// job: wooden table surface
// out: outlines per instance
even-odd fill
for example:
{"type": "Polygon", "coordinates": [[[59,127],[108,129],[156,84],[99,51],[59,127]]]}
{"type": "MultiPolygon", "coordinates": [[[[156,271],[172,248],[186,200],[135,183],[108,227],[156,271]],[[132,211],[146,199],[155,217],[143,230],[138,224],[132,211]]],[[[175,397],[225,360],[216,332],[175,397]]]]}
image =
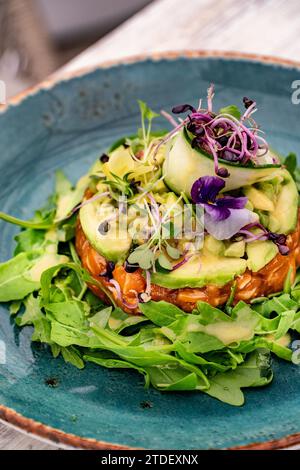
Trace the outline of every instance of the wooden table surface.
{"type": "MultiPolygon", "coordinates": [[[[183,0],[156,0],[151,4],[104,38],[74,59],[56,74],[60,75],[67,71],[74,71],[84,67],[96,65],[104,61],[123,58],[146,53],[179,50],[194,49],[247,52],[271,55],[300,61],[300,0],[183,0]]],[[[0,449],[57,449],[57,446],[51,445],[21,433],[0,422],[0,449]]]]}

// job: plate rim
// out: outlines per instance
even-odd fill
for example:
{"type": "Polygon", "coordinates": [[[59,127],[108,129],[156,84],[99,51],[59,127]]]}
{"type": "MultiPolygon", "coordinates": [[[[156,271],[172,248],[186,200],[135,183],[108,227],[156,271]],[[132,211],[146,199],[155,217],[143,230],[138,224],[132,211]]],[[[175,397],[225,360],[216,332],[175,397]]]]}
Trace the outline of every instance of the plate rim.
{"type": "Polygon", "coordinates": [[[81,67],[76,70],[64,71],[60,72],[56,71],[48,77],[35,85],[26,88],[9,99],[6,104],[0,104],[0,114],[5,112],[13,105],[19,105],[25,99],[36,94],[42,90],[49,90],[61,82],[68,81],[72,79],[82,77],[98,70],[111,68],[121,65],[129,65],[149,60],[154,62],[158,62],[162,60],[176,60],[182,58],[192,59],[195,58],[215,58],[231,60],[242,60],[256,63],[260,63],[287,68],[300,69],[300,61],[267,55],[263,55],[252,53],[233,51],[207,50],[198,49],[198,50],[183,49],[178,50],[162,52],[144,53],[127,56],[123,58],[108,60],[91,65],[81,67]]]}
{"type": "MultiPolygon", "coordinates": [[[[17,106],[30,96],[33,96],[43,90],[49,90],[61,82],[68,81],[75,78],[82,77],[98,70],[105,69],[121,65],[129,65],[149,60],[154,62],[158,62],[162,60],[176,60],[182,58],[192,59],[196,58],[216,58],[231,60],[242,60],[256,63],[260,63],[287,68],[300,69],[300,61],[267,55],[262,55],[254,53],[248,53],[233,51],[205,50],[194,50],[184,49],[182,50],[139,54],[119,59],[100,62],[91,66],[82,67],[76,70],[72,70],[63,72],[56,72],[36,85],[27,88],[23,91],[10,98],[6,104],[0,106],[0,114],[4,114],[12,106],[17,106]]],[[[35,438],[41,438],[52,444],[69,446],[80,449],[89,450],[133,450],[139,448],[80,436],[63,431],[22,415],[22,414],[4,405],[0,404],[0,419],[9,424],[35,438]]],[[[277,450],[285,448],[290,448],[300,444],[300,432],[289,435],[273,440],[261,442],[256,442],[245,445],[236,446],[227,448],[227,450],[277,450]]]]}

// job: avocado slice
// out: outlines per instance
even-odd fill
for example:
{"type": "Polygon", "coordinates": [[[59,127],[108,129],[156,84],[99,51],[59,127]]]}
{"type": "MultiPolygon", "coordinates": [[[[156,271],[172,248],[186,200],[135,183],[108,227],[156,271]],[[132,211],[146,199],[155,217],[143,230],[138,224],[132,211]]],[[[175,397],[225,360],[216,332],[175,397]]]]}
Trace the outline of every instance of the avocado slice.
{"type": "Polygon", "coordinates": [[[268,227],[271,231],[279,233],[287,234],[295,230],[297,224],[298,214],[298,192],[297,187],[290,173],[286,170],[281,170],[283,180],[280,186],[280,190],[275,205],[274,210],[270,212],[268,227]]]}
{"type": "Polygon", "coordinates": [[[111,219],[113,207],[108,204],[101,206],[102,202],[96,200],[85,205],[80,210],[79,216],[82,228],[85,235],[95,250],[106,258],[107,260],[115,262],[122,261],[126,258],[131,246],[132,240],[129,234],[125,228],[120,227],[116,221],[111,219]],[[99,230],[99,226],[107,221],[108,221],[108,230],[99,230]]]}
{"type": "Polygon", "coordinates": [[[174,289],[188,287],[196,287],[200,288],[209,284],[212,284],[222,286],[234,279],[234,277],[241,274],[246,270],[247,266],[246,260],[238,258],[232,258],[220,256],[206,255],[196,255],[179,268],[170,272],[158,272],[152,274],[152,282],[163,287],[174,289]]]}
{"type": "MultiPolygon", "coordinates": [[[[176,135],[167,153],[163,168],[164,180],[171,190],[179,194],[184,191],[189,196],[194,181],[202,176],[215,175],[213,157],[207,153],[199,149],[193,149],[187,133],[184,129],[176,135]]],[[[254,167],[231,163],[220,159],[220,166],[225,168],[229,171],[230,175],[226,180],[226,191],[237,189],[246,186],[262,181],[273,179],[281,169],[281,165],[275,165],[271,164],[254,167]]]]}
{"type": "Polygon", "coordinates": [[[278,253],[278,249],[276,245],[271,241],[256,241],[249,243],[247,243],[246,248],[246,252],[248,257],[247,262],[247,266],[252,272],[257,272],[270,262],[278,253]]]}

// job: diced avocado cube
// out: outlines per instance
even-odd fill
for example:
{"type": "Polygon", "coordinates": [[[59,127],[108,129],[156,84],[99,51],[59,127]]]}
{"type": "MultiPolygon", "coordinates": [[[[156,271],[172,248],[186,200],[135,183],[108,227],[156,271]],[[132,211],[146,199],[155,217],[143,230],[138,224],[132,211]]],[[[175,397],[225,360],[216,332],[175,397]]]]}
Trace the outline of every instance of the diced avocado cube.
{"type": "Polygon", "coordinates": [[[261,191],[252,186],[249,186],[244,188],[244,193],[246,196],[256,209],[267,211],[273,211],[274,209],[274,205],[273,201],[266,196],[263,191],[261,191]]]}
{"type": "Polygon", "coordinates": [[[224,255],[228,257],[233,257],[240,258],[244,256],[245,250],[245,242],[243,241],[238,241],[240,242],[235,242],[233,243],[225,250],[224,255]]]}
{"type": "Polygon", "coordinates": [[[203,249],[204,253],[207,252],[212,254],[216,256],[219,256],[224,254],[225,246],[223,242],[215,239],[212,235],[207,235],[204,240],[204,244],[203,249]]]}
{"type": "Polygon", "coordinates": [[[247,261],[247,265],[250,270],[254,272],[257,272],[269,263],[278,253],[278,249],[276,245],[271,241],[256,241],[248,243],[247,242],[246,251],[248,257],[247,261]]]}

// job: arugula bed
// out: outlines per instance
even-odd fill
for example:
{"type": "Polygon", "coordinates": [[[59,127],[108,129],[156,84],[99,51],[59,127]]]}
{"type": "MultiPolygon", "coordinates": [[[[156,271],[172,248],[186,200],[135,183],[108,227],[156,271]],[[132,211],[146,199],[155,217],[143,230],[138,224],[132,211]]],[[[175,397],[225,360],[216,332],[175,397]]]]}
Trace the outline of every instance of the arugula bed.
{"type": "Polygon", "coordinates": [[[185,105],[173,108],[174,114],[191,113],[184,119],[177,121],[166,113],[162,113],[174,125],[171,132],[153,132],[151,126],[156,114],[141,102],[142,127],[137,134],[120,140],[101,156],[90,171],[73,187],[61,171],[57,171],[55,192],[44,208],[36,212],[32,220],[26,222],[0,212],[0,218],[21,227],[13,258],[0,265],[0,302],[10,302],[10,312],[19,327],[33,327],[32,340],[48,344],[54,357],[60,356],[82,370],[88,361],[109,368],[133,369],[144,376],[146,387],[153,386],[162,391],[200,391],[229,404],[239,406],[244,403],[243,388],[268,385],[273,378],[271,353],[283,360],[298,362],[298,354],[291,346],[293,338],[300,338],[300,275],[295,272],[299,263],[298,202],[299,174],[295,155],[291,154],[283,161],[274,151],[270,151],[252,117],[256,103],[244,98],[246,110],[243,116],[235,105],[224,108],[217,113],[212,112],[213,89],[209,88],[207,110],[185,105]],[[187,210],[192,230],[179,238],[179,216],[187,210]],[[258,276],[267,276],[267,269],[278,270],[270,286],[257,284],[258,276]],[[124,229],[116,215],[124,214],[125,198],[131,227],[124,229]],[[135,234],[137,220],[144,230],[146,224],[142,216],[147,218],[147,230],[135,234]],[[247,277],[251,277],[251,288],[244,284],[247,277]],[[202,229],[195,229],[200,220],[202,229]]]}

